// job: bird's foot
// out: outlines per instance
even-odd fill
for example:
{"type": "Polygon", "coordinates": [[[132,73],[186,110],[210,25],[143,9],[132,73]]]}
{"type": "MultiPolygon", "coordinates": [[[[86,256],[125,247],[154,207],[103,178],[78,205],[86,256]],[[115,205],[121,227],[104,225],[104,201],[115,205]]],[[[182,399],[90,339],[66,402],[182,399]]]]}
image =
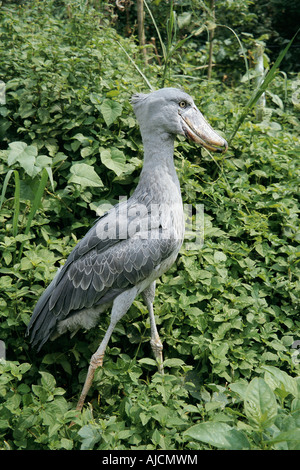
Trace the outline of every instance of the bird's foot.
{"type": "Polygon", "coordinates": [[[86,379],[79,399],[76,408],[76,410],[81,411],[85,401],[85,399],[92,384],[93,379],[94,377],[95,371],[97,368],[102,366],[103,364],[104,353],[102,354],[97,354],[97,351],[91,358],[89,367],[86,379]]]}

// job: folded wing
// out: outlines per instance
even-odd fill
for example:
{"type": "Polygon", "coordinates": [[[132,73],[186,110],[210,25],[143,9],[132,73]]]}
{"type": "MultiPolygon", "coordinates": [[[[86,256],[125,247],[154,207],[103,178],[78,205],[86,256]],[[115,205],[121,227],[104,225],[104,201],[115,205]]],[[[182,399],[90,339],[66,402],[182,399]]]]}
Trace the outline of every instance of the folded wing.
{"type": "Polygon", "coordinates": [[[158,220],[150,225],[149,213],[141,214],[141,209],[134,200],[129,206],[127,201],[127,209],[121,203],[99,219],[96,223],[74,249],[69,256],[65,264],[59,271],[37,303],[27,330],[33,344],[41,347],[48,339],[55,330],[57,323],[77,311],[110,302],[122,292],[138,284],[149,277],[160,264],[172,254],[178,243],[172,232],[168,233],[159,224],[158,220]]]}

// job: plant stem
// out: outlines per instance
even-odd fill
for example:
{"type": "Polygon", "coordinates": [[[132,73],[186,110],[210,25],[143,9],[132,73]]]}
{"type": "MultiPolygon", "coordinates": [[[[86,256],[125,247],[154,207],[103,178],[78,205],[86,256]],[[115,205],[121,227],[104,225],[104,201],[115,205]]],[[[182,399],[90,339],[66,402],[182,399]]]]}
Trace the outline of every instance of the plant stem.
{"type": "MultiPolygon", "coordinates": [[[[256,49],[254,54],[255,60],[255,69],[258,74],[259,72],[259,74],[256,79],[256,86],[258,89],[263,82],[264,78],[264,74],[263,51],[263,47],[261,44],[257,43],[256,45],[256,49]]],[[[264,113],[264,109],[266,104],[265,92],[264,92],[257,101],[256,108],[256,117],[257,121],[262,121],[264,113]]]]}
{"type": "Polygon", "coordinates": [[[210,4],[211,18],[212,23],[211,28],[209,30],[209,59],[208,68],[207,79],[210,80],[211,78],[212,69],[213,55],[213,44],[215,25],[215,0],[210,0],[210,4]]]}
{"type": "Polygon", "coordinates": [[[138,33],[139,41],[144,59],[145,65],[148,63],[147,54],[145,46],[145,40],[144,19],[144,1],[142,0],[137,0],[137,13],[138,29],[138,33]]]}

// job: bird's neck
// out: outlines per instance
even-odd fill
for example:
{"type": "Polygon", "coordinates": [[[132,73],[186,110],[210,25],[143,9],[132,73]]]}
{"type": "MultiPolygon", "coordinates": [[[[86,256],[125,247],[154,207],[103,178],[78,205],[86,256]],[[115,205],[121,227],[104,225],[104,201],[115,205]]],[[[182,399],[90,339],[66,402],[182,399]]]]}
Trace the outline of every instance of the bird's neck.
{"type": "Polygon", "coordinates": [[[142,133],[144,149],[144,162],[141,174],[141,179],[147,178],[154,173],[156,173],[157,177],[163,179],[167,177],[171,177],[174,183],[179,187],[178,177],[177,176],[173,158],[174,154],[174,137],[168,134],[163,133],[161,134],[155,135],[155,139],[142,133]]]}

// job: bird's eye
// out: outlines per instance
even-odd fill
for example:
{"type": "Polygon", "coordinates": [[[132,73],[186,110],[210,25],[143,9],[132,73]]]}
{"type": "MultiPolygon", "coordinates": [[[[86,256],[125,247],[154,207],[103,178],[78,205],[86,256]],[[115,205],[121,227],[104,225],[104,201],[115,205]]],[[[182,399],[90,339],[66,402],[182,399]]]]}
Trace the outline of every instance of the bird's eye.
{"type": "Polygon", "coordinates": [[[184,101],[180,101],[179,106],[184,109],[184,107],[185,109],[187,105],[186,101],[182,100],[184,101]]]}

